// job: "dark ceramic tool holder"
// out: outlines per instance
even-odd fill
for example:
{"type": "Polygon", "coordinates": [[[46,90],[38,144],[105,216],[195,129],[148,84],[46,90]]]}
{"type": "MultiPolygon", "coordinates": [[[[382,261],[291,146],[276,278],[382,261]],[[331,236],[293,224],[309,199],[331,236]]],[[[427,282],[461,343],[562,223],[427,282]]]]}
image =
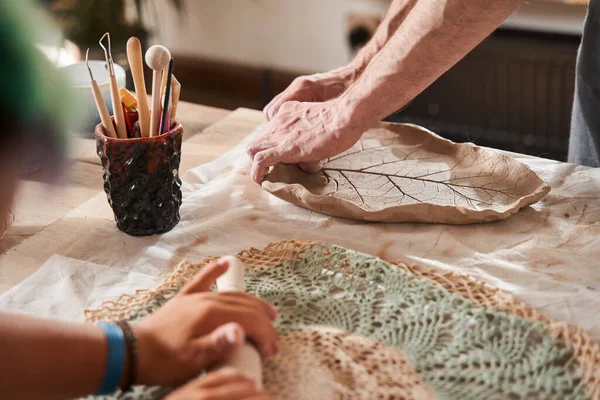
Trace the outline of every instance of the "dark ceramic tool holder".
{"type": "Polygon", "coordinates": [[[107,137],[101,124],[96,127],[95,134],[98,155],[101,159],[104,172],[104,191],[113,210],[117,226],[122,231],[133,236],[144,236],[168,232],[179,222],[180,216],[179,211],[182,200],[181,181],[179,174],[183,126],[175,120],[170,131],[162,135],[149,138],[127,139],[118,139],[107,137]]]}

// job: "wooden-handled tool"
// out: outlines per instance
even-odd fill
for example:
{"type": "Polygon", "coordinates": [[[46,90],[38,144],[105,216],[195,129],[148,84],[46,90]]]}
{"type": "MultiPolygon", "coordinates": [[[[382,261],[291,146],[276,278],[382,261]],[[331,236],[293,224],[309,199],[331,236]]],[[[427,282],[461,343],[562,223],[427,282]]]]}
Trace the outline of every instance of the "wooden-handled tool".
{"type": "Polygon", "coordinates": [[[171,100],[172,78],[174,58],[171,58],[168,69],[164,95],[163,106],[163,110],[161,118],[161,124],[159,134],[165,133],[169,130],[170,126],[170,114],[171,100]]]}
{"type": "MultiPolygon", "coordinates": [[[[262,367],[261,358],[256,348],[251,344],[247,342],[217,366],[217,368],[232,367],[243,373],[245,373],[254,378],[257,390],[263,390],[262,367]]],[[[223,275],[217,279],[217,285],[218,291],[245,291],[244,277],[245,275],[245,266],[240,260],[232,256],[223,257],[229,262],[229,267],[223,275]]]]}
{"type": "Polygon", "coordinates": [[[130,66],[137,96],[138,113],[139,117],[141,136],[146,137],[150,136],[150,111],[147,96],[144,77],[142,51],[141,44],[138,38],[132,36],[127,43],[127,55],[130,66]]]}
{"type": "Polygon", "coordinates": [[[167,82],[169,66],[168,66],[164,69],[163,70],[162,74],[161,87],[161,96],[164,96],[165,94],[167,82]]]}
{"type": "Polygon", "coordinates": [[[177,108],[180,96],[181,90],[181,85],[174,75],[172,77],[172,96],[171,117],[171,121],[175,120],[176,116],[177,108]]]}
{"type": "Polygon", "coordinates": [[[119,92],[119,88],[116,80],[111,50],[111,44],[110,35],[107,31],[102,37],[99,42],[105,53],[106,64],[105,66],[108,72],[112,104],[115,124],[117,134],[120,139],[126,139],[128,138],[125,120],[119,92]],[[108,40],[108,51],[102,42],[106,36],[108,40]]]}
{"type": "Polygon", "coordinates": [[[146,64],[153,70],[152,99],[152,104],[150,126],[150,138],[159,134],[161,113],[161,79],[162,72],[168,65],[171,59],[171,55],[169,51],[166,47],[158,45],[154,45],[147,50],[145,57],[146,64]]]}
{"type": "Polygon", "coordinates": [[[107,135],[111,137],[116,138],[117,136],[111,120],[109,112],[102,94],[100,89],[96,81],[93,76],[88,60],[89,47],[86,52],[86,57],[85,61],[88,69],[91,81],[91,87],[96,106],[101,119],[101,122],[107,135]]]}

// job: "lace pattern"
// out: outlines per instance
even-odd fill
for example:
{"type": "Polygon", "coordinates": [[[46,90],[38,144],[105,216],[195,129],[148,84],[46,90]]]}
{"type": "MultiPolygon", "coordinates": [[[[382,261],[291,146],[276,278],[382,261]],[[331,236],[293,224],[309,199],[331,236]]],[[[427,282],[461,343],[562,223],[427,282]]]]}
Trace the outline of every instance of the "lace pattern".
{"type": "MultiPolygon", "coordinates": [[[[551,321],[508,296],[467,278],[423,272],[401,265],[397,267],[377,258],[328,244],[288,241],[272,245],[263,252],[253,249],[239,255],[249,268],[246,280],[247,290],[279,306],[278,328],[282,337],[282,354],[265,362],[265,388],[277,398],[365,398],[433,398],[433,389],[436,398],[503,399],[539,398],[548,399],[573,399],[598,398],[598,376],[593,367],[598,365],[598,347],[580,329],[551,321]],[[315,378],[314,371],[320,371],[317,377],[329,377],[321,380],[315,378]]],[[[202,266],[184,263],[154,292],[141,292],[133,296],[125,296],[99,310],[86,313],[90,320],[107,319],[125,316],[135,321],[163,304],[202,266]]],[[[121,397],[141,399],[160,398],[146,391],[136,397],[121,397]]]]}

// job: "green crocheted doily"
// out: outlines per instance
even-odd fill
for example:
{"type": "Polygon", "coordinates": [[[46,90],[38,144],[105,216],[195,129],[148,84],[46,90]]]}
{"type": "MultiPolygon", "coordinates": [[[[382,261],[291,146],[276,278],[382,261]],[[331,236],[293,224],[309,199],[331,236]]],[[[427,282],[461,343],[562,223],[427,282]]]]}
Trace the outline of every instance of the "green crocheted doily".
{"type": "MultiPolygon", "coordinates": [[[[246,290],[280,307],[277,323],[280,334],[311,327],[332,327],[373,339],[398,348],[409,359],[424,382],[434,389],[439,399],[587,399],[579,364],[573,359],[572,350],[550,336],[541,323],[534,323],[507,313],[485,309],[449,293],[428,281],[389,264],[377,258],[332,245],[314,244],[304,249],[292,260],[265,270],[248,269],[246,277],[246,290]]],[[[123,399],[150,399],[160,397],[158,389],[139,389],[135,392],[119,396],[123,399]]],[[[131,316],[132,320],[140,319],[169,300],[156,295],[151,303],[131,316]]]]}

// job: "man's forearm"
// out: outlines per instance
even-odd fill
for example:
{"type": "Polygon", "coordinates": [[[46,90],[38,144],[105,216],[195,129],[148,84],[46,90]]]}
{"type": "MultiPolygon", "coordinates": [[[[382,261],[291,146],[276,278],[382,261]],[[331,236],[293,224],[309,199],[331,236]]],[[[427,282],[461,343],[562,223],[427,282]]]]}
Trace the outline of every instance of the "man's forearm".
{"type": "Polygon", "coordinates": [[[379,25],[375,33],[368,43],[359,51],[352,62],[348,66],[348,73],[351,74],[350,79],[355,80],[365,69],[372,59],[385,45],[405,19],[418,0],[393,0],[384,18],[379,25]]]}
{"type": "Polygon", "coordinates": [[[371,61],[361,76],[338,100],[340,109],[353,124],[365,125],[359,128],[367,129],[374,123],[384,118],[405,105],[470,51],[504,21],[520,5],[520,0],[421,0],[414,6],[402,25],[371,61]]]}

